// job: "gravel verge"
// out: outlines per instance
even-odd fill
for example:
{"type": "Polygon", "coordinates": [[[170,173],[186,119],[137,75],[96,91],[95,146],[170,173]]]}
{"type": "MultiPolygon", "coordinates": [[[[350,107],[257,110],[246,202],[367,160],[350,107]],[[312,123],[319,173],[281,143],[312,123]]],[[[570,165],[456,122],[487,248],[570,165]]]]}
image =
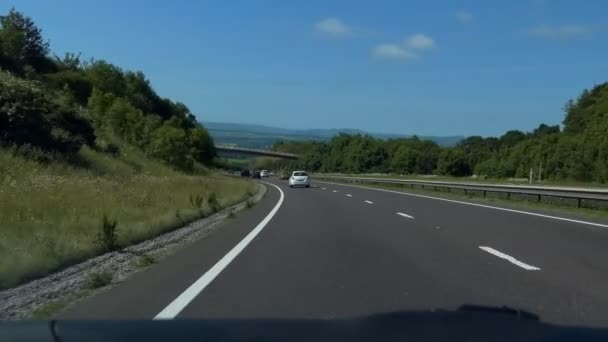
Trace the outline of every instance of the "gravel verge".
{"type": "Polygon", "coordinates": [[[267,191],[266,187],[259,182],[257,194],[244,201],[226,208],[208,217],[197,220],[181,228],[165,233],[154,238],[126,248],[120,251],[110,252],[90,259],[47,276],[10,289],[0,291],[0,320],[17,320],[30,318],[35,310],[48,304],[86,290],[90,274],[107,272],[113,275],[112,285],[124,280],[134,273],[142,270],[144,268],[136,266],[136,258],[145,255],[153,255],[156,260],[173,252],[186,244],[205,237],[209,234],[225,219],[232,213],[246,209],[248,200],[254,203],[259,202],[267,191]]]}

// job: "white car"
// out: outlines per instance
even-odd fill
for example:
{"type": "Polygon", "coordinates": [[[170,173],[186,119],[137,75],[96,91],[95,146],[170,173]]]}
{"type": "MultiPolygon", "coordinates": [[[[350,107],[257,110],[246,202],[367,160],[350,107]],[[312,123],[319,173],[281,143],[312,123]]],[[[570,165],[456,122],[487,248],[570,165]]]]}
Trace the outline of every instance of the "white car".
{"type": "Polygon", "coordinates": [[[294,171],[289,179],[289,186],[290,188],[300,186],[308,188],[310,187],[310,178],[306,172],[304,171],[294,171]]]}
{"type": "Polygon", "coordinates": [[[267,170],[263,170],[260,172],[260,176],[263,177],[269,177],[269,171],[267,170]]]}

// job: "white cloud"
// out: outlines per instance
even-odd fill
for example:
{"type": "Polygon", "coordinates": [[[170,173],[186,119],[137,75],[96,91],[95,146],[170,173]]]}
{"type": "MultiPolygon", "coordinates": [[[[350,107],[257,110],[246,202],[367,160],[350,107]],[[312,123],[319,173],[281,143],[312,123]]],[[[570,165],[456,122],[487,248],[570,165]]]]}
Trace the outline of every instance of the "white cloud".
{"type": "Polygon", "coordinates": [[[404,42],[405,47],[412,49],[430,49],[435,47],[435,43],[433,39],[430,37],[423,34],[416,34],[407,38],[404,42]]]}
{"type": "Polygon", "coordinates": [[[409,36],[400,43],[387,43],[378,45],[371,50],[374,57],[385,59],[400,60],[411,60],[416,59],[420,56],[414,50],[428,50],[434,48],[436,45],[434,40],[428,36],[420,33],[409,36]]]}
{"type": "Polygon", "coordinates": [[[381,44],[373,48],[372,53],[375,57],[384,59],[401,60],[409,60],[416,59],[417,55],[412,52],[407,50],[401,46],[397,44],[381,44]]]}
{"type": "Polygon", "coordinates": [[[532,28],[527,31],[529,35],[539,38],[558,39],[571,39],[580,37],[590,33],[594,30],[590,27],[582,25],[567,25],[557,26],[539,25],[539,26],[532,28]]]}
{"type": "Polygon", "coordinates": [[[351,27],[339,19],[338,18],[330,17],[317,22],[314,26],[315,31],[333,37],[344,37],[352,35],[353,31],[351,27]]]}
{"type": "Polygon", "coordinates": [[[466,24],[473,20],[473,14],[467,11],[461,10],[455,13],[455,16],[458,21],[463,24],[466,24]]]}

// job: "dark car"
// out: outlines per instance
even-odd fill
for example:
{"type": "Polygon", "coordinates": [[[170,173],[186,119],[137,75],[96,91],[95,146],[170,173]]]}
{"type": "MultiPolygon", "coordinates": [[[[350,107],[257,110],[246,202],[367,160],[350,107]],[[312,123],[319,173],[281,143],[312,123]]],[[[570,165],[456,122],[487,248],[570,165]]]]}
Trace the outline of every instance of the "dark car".
{"type": "Polygon", "coordinates": [[[250,177],[251,175],[250,171],[248,170],[242,170],[240,174],[243,177],[250,177]]]}
{"type": "Polygon", "coordinates": [[[261,175],[259,171],[254,171],[252,175],[252,178],[257,179],[261,179],[261,175]]]}

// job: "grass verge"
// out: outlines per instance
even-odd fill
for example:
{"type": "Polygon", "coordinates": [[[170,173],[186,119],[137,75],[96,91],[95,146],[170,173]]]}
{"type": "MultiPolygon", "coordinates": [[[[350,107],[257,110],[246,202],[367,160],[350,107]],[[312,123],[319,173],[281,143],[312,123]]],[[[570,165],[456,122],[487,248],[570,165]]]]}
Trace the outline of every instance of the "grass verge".
{"type": "Polygon", "coordinates": [[[91,290],[85,290],[74,293],[64,296],[59,299],[50,302],[38,308],[32,312],[31,319],[38,320],[46,320],[54,318],[54,316],[62,311],[69,305],[79,300],[88,296],[94,291],[91,290]]]}
{"type": "MultiPolygon", "coordinates": [[[[492,204],[503,207],[513,209],[541,211],[548,214],[565,214],[585,219],[608,219],[608,210],[583,208],[573,208],[572,206],[559,202],[555,202],[551,204],[545,203],[540,203],[529,200],[524,196],[520,197],[511,197],[511,199],[506,199],[504,193],[494,193],[488,192],[485,198],[470,192],[465,195],[464,192],[449,192],[438,190],[438,191],[415,188],[417,189],[405,188],[388,184],[356,184],[359,186],[396,191],[405,193],[409,193],[456,200],[462,200],[473,203],[484,204],[492,204]]],[[[335,182],[342,184],[351,184],[346,182],[335,182]]]]}
{"type": "MultiPolygon", "coordinates": [[[[471,183],[500,184],[509,185],[530,185],[528,179],[518,178],[512,178],[508,179],[502,178],[472,177],[457,177],[438,175],[410,175],[388,174],[350,174],[329,173],[325,174],[315,174],[318,176],[341,176],[350,177],[373,178],[406,179],[404,180],[435,181],[443,181],[448,182],[471,183]]],[[[608,189],[608,185],[606,184],[590,182],[582,182],[562,180],[543,180],[541,183],[535,180],[532,185],[535,186],[555,186],[578,187],[589,188],[608,189]]]]}
{"type": "Polygon", "coordinates": [[[113,277],[112,273],[108,272],[94,272],[87,275],[87,281],[86,288],[91,289],[91,290],[103,287],[111,284],[113,277]]]}
{"type": "Polygon", "coordinates": [[[201,169],[202,174],[188,175],[175,171],[159,162],[148,159],[142,152],[128,145],[120,145],[120,154],[114,155],[98,152],[85,147],[79,153],[86,166],[74,166],[63,163],[42,164],[16,155],[7,150],[0,149],[0,272],[0,289],[11,287],[28,280],[36,278],[99,254],[107,250],[119,248],[145,240],[181,226],[196,219],[210,215],[220,209],[244,200],[257,190],[255,183],[236,178],[223,177],[217,172],[201,169]],[[199,196],[203,200],[194,203],[191,198],[199,196]]]}

